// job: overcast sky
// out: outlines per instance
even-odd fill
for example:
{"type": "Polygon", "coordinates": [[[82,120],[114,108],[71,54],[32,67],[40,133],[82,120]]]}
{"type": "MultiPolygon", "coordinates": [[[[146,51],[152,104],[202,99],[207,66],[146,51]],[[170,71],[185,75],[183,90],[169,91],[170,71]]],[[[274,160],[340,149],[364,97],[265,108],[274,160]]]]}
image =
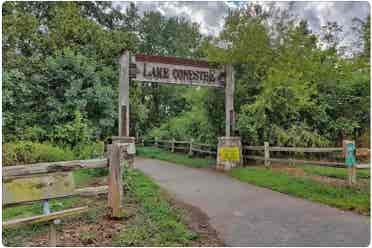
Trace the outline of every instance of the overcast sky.
{"type": "MultiPolygon", "coordinates": [[[[321,27],[328,21],[336,21],[343,26],[346,37],[343,44],[347,45],[351,42],[352,38],[350,34],[353,17],[364,18],[368,16],[370,7],[368,1],[350,1],[346,2],[336,1],[306,1],[298,2],[259,2],[263,5],[268,5],[272,4],[282,8],[288,9],[293,14],[308,20],[309,25],[313,32],[317,33],[321,27]]],[[[200,24],[201,32],[205,34],[211,34],[216,35],[223,26],[224,17],[226,16],[228,8],[235,8],[242,4],[247,3],[240,1],[219,1],[199,2],[195,1],[191,2],[150,2],[134,1],[140,12],[141,13],[151,10],[156,10],[167,16],[184,16],[192,21],[200,24]]],[[[114,2],[114,5],[120,5],[125,9],[129,2],[114,2]]]]}

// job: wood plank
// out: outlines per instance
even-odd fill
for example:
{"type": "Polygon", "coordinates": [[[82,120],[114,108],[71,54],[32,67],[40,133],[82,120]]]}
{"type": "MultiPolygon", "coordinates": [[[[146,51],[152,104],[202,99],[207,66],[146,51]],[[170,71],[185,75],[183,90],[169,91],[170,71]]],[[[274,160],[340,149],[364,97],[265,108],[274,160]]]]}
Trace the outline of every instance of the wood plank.
{"type": "Polygon", "coordinates": [[[115,218],[119,218],[123,216],[123,186],[121,164],[120,144],[113,144],[111,154],[110,152],[109,164],[108,187],[108,206],[111,211],[110,215],[115,218]]]}
{"type": "Polygon", "coordinates": [[[335,162],[321,161],[307,160],[289,159],[288,159],[270,158],[270,161],[275,162],[282,162],[291,163],[306,164],[323,165],[327,166],[340,167],[345,166],[345,163],[341,162],[335,162]]]}
{"type": "Polygon", "coordinates": [[[187,141],[176,141],[175,139],[174,143],[179,144],[188,144],[191,142],[187,141]]]}
{"type": "Polygon", "coordinates": [[[80,188],[75,190],[73,195],[76,196],[86,197],[97,196],[103,194],[107,194],[108,192],[108,186],[106,185],[103,186],[91,187],[80,188]]]}
{"type": "Polygon", "coordinates": [[[124,143],[135,143],[136,141],[135,137],[127,136],[111,136],[111,140],[114,141],[122,141],[124,143]]]}
{"type": "MultiPolygon", "coordinates": [[[[342,162],[335,162],[321,161],[307,160],[291,159],[273,158],[269,158],[268,160],[272,162],[291,163],[305,164],[324,165],[326,166],[341,167],[346,165],[342,162]]],[[[265,160],[265,157],[261,156],[245,156],[243,157],[247,159],[258,160],[265,160]]]]}
{"type": "MultiPolygon", "coordinates": [[[[46,198],[49,199],[59,199],[71,197],[92,197],[107,194],[108,192],[108,187],[109,186],[105,185],[103,186],[93,187],[79,188],[74,190],[74,191],[64,195],[55,196],[54,198],[46,198]]],[[[33,204],[41,200],[29,200],[31,201],[17,202],[19,203],[4,204],[4,200],[3,203],[3,207],[11,207],[19,205],[26,205],[33,204]]]]}
{"type": "Polygon", "coordinates": [[[281,151],[296,152],[300,152],[319,153],[323,153],[330,152],[343,151],[343,148],[334,147],[332,148],[312,148],[294,147],[270,147],[269,150],[272,151],[281,151]]]}
{"type": "Polygon", "coordinates": [[[203,149],[192,148],[192,151],[195,151],[201,153],[214,154],[218,154],[214,151],[202,150],[203,149]]]}
{"type": "Polygon", "coordinates": [[[225,80],[225,73],[224,68],[213,66],[213,68],[207,67],[201,67],[196,64],[173,63],[182,61],[184,59],[168,57],[159,57],[154,60],[154,56],[140,55],[142,56],[136,56],[133,61],[136,65],[136,74],[134,79],[132,80],[146,82],[153,82],[169,84],[195,85],[213,87],[224,88],[225,80]]]}
{"type": "Polygon", "coordinates": [[[118,105],[119,105],[118,112],[118,132],[119,136],[129,136],[130,124],[130,110],[129,91],[130,79],[129,75],[130,71],[129,67],[130,65],[130,56],[131,56],[129,51],[126,51],[120,56],[119,61],[119,98],[118,105]],[[125,111],[122,110],[125,109],[125,111]]]}
{"type": "Polygon", "coordinates": [[[13,179],[3,180],[2,186],[3,188],[2,194],[3,204],[12,204],[24,202],[35,201],[54,198],[64,196],[74,191],[75,187],[73,179],[73,176],[71,172],[59,172],[50,174],[34,175],[33,177],[29,177],[13,179]]]}
{"type": "Polygon", "coordinates": [[[57,219],[59,219],[83,213],[88,211],[88,206],[83,206],[85,207],[81,207],[65,210],[59,211],[48,214],[39,215],[35,216],[18,219],[6,221],[7,222],[3,222],[3,228],[12,228],[27,224],[32,224],[51,221],[57,219]]]}
{"type": "Polygon", "coordinates": [[[214,147],[215,149],[216,145],[207,144],[203,143],[194,143],[192,144],[196,146],[207,147],[214,147]]]}
{"type": "Polygon", "coordinates": [[[264,153],[265,161],[264,159],[265,167],[269,168],[268,167],[270,166],[270,162],[269,158],[270,160],[269,144],[268,142],[264,142],[264,153]]]}
{"type": "Polygon", "coordinates": [[[12,166],[6,166],[2,168],[3,178],[5,180],[18,177],[30,176],[36,174],[40,174],[57,172],[64,171],[70,171],[79,169],[103,168],[107,167],[108,163],[107,159],[94,159],[92,160],[78,160],[72,161],[54,162],[50,162],[33,164],[12,166]]]}
{"type": "Polygon", "coordinates": [[[258,160],[263,160],[264,162],[265,158],[266,157],[260,156],[256,156],[244,155],[246,156],[242,156],[247,159],[258,160]]]}
{"type": "Polygon", "coordinates": [[[243,146],[243,150],[264,150],[264,146],[243,146]]]}

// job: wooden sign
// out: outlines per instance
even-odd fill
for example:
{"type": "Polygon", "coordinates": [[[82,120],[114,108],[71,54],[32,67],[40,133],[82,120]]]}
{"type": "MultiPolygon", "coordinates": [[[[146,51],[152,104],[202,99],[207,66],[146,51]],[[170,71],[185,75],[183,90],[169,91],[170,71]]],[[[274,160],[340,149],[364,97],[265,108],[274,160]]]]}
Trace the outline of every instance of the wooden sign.
{"type": "Polygon", "coordinates": [[[75,188],[72,172],[59,172],[57,173],[53,173],[41,175],[34,175],[30,177],[24,177],[4,180],[2,185],[3,189],[2,198],[3,196],[3,205],[5,205],[17,203],[34,201],[65,196],[71,194],[75,188]]]}
{"type": "Polygon", "coordinates": [[[222,68],[207,62],[208,61],[201,61],[171,57],[167,57],[144,55],[136,55],[131,58],[130,73],[131,78],[137,81],[154,82],[172,84],[194,85],[199,86],[206,86],[223,88],[225,85],[225,72],[222,68]]]}

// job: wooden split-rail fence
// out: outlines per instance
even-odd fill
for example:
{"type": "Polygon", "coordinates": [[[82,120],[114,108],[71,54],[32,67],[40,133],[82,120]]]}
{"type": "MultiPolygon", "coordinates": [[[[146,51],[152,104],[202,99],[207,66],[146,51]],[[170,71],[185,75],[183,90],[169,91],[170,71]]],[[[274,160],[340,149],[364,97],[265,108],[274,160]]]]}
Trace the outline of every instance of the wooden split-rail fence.
{"type": "MultiPolygon", "coordinates": [[[[308,164],[333,167],[348,167],[348,178],[347,178],[349,185],[355,184],[357,179],[356,176],[356,164],[351,166],[346,164],[345,160],[346,148],[346,144],[350,143],[355,144],[354,141],[343,140],[343,147],[338,147],[318,148],[312,147],[308,148],[302,147],[286,147],[270,146],[268,142],[264,142],[264,146],[243,146],[244,159],[256,160],[260,161],[264,161],[265,167],[270,168],[271,162],[276,163],[283,163],[292,165],[299,164],[308,164]],[[289,158],[273,157],[270,155],[278,152],[282,152],[302,154],[316,154],[337,153],[339,158],[343,161],[326,161],[322,160],[302,159],[289,158]],[[251,155],[247,155],[247,151],[259,151],[263,152],[263,156],[251,155]]],[[[369,149],[356,149],[354,156],[369,156],[369,149]]]]}
{"type": "MultiPolygon", "coordinates": [[[[281,163],[293,165],[300,164],[308,164],[335,167],[347,167],[345,163],[345,146],[341,147],[329,147],[325,148],[307,147],[288,147],[270,146],[268,142],[264,142],[264,146],[251,146],[245,145],[242,147],[243,151],[243,158],[246,163],[248,160],[263,161],[267,168],[271,167],[271,163],[281,163]],[[318,154],[337,153],[341,161],[331,161],[307,159],[302,159],[277,157],[273,157],[272,155],[279,152],[283,152],[295,154],[311,154],[313,155],[318,154]],[[248,154],[252,152],[262,152],[264,155],[254,155],[248,154]]],[[[172,152],[183,152],[190,155],[197,154],[217,155],[217,149],[216,145],[201,143],[197,143],[192,140],[188,141],[178,141],[174,139],[168,140],[163,140],[155,138],[151,139],[137,138],[137,144],[144,146],[152,146],[166,149],[172,152]]],[[[349,184],[353,184],[356,183],[356,166],[349,168],[348,179],[349,184]]],[[[369,157],[370,153],[370,150],[366,148],[356,149],[356,157],[369,157]]],[[[349,141],[353,143],[355,141],[349,141]]]]}
{"type": "Polygon", "coordinates": [[[166,149],[171,151],[172,152],[182,152],[186,153],[190,155],[199,154],[216,155],[217,153],[217,147],[218,146],[209,144],[194,142],[194,140],[184,141],[178,141],[174,139],[168,140],[163,140],[155,138],[156,139],[149,139],[139,138],[141,139],[137,139],[137,144],[144,146],[152,146],[166,149]]]}
{"type": "Polygon", "coordinates": [[[24,165],[8,166],[2,168],[3,187],[3,207],[11,207],[16,205],[29,204],[39,201],[43,201],[43,214],[35,216],[6,221],[2,223],[3,228],[13,228],[21,225],[45,222],[49,222],[49,246],[56,246],[57,242],[57,237],[55,224],[58,224],[60,219],[66,217],[83,213],[89,211],[89,206],[79,207],[55,212],[51,212],[49,206],[49,200],[75,196],[84,197],[89,197],[107,194],[107,205],[110,211],[110,218],[119,218],[123,216],[123,192],[122,171],[124,163],[130,166],[133,162],[133,148],[134,144],[124,143],[114,143],[110,145],[107,158],[101,159],[52,162],[24,165]],[[96,187],[75,188],[73,177],[73,171],[81,169],[93,169],[96,168],[108,168],[108,185],[96,187]]]}

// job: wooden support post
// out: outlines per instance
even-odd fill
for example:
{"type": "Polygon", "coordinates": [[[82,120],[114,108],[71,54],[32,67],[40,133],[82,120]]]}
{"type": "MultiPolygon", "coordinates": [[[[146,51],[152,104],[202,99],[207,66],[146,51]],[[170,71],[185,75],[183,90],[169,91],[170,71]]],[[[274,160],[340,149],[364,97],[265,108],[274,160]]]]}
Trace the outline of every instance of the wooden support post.
{"type": "Polygon", "coordinates": [[[175,139],[173,138],[171,142],[171,152],[174,152],[175,150],[175,139]]]}
{"type": "Polygon", "coordinates": [[[110,215],[114,218],[118,218],[123,217],[123,191],[122,172],[120,162],[120,144],[112,144],[111,152],[109,155],[109,164],[108,187],[108,206],[111,211],[110,215]]]}
{"type": "Polygon", "coordinates": [[[193,143],[193,139],[191,139],[189,145],[190,145],[189,148],[189,155],[192,156],[193,154],[193,149],[192,151],[193,147],[192,149],[193,143]]]}
{"type": "Polygon", "coordinates": [[[234,122],[234,73],[233,66],[231,65],[226,65],[225,68],[226,75],[225,90],[225,115],[226,121],[225,132],[225,136],[227,137],[231,136],[233,130],[235,125],[234,122]]]}
{"type": "Polygon", "coordinates": [[[270,166],[270,160],[269,162],[270,157],[269,148],[269,144],[268,142],[264,142],[264,160],[265,158],[264,163],[266,168],[269,168],[270,166]]]}
{"type": "MultiPolygon", "coordinates": [[[[49,246],[52,247],[56,247],[57,243],[57,239],[56,228],[53,221],[50,221],[49,224],[49,232],[48,236],[49,240],[49,246]]],[[[45,215],[49,215],[51,211],[50,210],[49,202],[48,200],[44,200],[43,203],[43,214],[45,215]]]]}
{"type": "Polygon", "coordinates": [[[119,79],[119,110],[118,114],[119,116],[118,121],[119,119],[119,126],[118,124],[119,130],[118,135],[121,136],[129,136],[129,86],[130,82],[129,71],[130,58],[130,54],[127,50],[120,58],[119,61],[120,66],[119,79]]]}
{"type": "Polygon", "coordinates": [[[57,245],[57,235],[56,226],[55,226],[53,221],[51,221],[49,225],[49,246],[52,247],[56,247],[57,245]]]}

